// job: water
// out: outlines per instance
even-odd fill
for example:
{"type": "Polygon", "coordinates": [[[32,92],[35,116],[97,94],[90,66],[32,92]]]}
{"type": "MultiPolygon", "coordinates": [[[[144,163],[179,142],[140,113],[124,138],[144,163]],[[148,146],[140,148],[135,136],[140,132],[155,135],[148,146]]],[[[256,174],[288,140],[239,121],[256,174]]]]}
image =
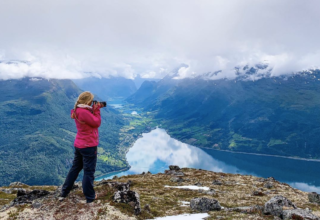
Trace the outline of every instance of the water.
{"type": "Polygon", "coordinates": [[[142,138],[138,139],[127,154],[127,159],[131,167],[128,171],[110,174],[97,179],[111,178],[115,175],[119,176],[133,174],[138,174],[149,171],[153,173],[163,172],[170,165],[177,165],[181,167],[199,168],[216,172],[235,173],[258,176],[266,178],[272,176],[278,181],[285,182],[296,188],[306,191],[311,191],[320,193],[320,177],[319,173],[320,167],[320,162],[265,156],[242,154],[232,153],[198,148],[181,142],[170,137],[165,130],[157,128],[149,133],[144,133],[142,138]]]}

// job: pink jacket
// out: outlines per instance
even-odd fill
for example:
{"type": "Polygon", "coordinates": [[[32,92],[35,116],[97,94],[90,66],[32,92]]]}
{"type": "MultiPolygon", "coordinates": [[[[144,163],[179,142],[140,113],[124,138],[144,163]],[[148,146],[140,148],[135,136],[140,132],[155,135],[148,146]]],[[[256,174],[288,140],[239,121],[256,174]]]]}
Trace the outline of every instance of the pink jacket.
{"type": "MultiPolygon", "coordinates": [[[[78,148],[82,148],[93,147],[98,146],[99,142],[99,138],[98,127],[100,126],[101,122],[100,108],[98,105],[97,107],[94,111],[93,113],[91,109],[83,108],[77,108],[75,112],[76,116],[75,122],[76,124],[77,130],[77,134],[75,139],[74,146],[78,148]]],[[[71,110],[71,116],[74,111],[75,110],[71,110]]]]}

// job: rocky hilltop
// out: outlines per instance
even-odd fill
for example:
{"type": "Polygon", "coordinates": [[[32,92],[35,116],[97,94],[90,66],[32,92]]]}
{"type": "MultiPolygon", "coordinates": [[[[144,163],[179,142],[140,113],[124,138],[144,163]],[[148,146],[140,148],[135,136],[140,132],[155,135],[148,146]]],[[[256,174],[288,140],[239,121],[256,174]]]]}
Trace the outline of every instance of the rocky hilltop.
{"type": "Polygon", "coordinates": [[[82,192],[81,183],[77,183],[68,197],[63,200],[59,200],[60,186],[30,186],[16,182],[0,189],[0,219],[126,219],[150,219],[167,216],[175,216],[183,214],[190,214],[205,213],[205,219],[320,219],[320,195],[316,193],[307,193],[294,188],[285,183],[280,182],[271,177],[263,178],[247,175],[220,173],[198,169],[182,168],[171,166],[164,173],[152,174],[150,172],[137,175],[131,175],[95,182],[95,187],[98,197],[94,203],[87,204],[82,192]]]}

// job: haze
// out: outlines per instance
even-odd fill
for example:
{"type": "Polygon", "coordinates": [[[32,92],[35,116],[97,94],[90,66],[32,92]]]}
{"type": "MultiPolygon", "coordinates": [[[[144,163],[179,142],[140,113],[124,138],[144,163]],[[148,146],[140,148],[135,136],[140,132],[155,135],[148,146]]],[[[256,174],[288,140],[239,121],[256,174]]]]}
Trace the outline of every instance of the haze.
{"type": "Polygon", "coordinates": [[[8,79],[25,77],[66,78],[81,78],[91,76],[101,77],[120,76],[132,79],[139,75],[145,78],[161,78],[168,74],[178,73],[177,78],[192,77],[208,72],[224,70],[220,77],[234,78],[234,67],[249,64],[268,63],[273,75],[286,74],[319,67],[320,56],[319,25],[320,16],[318,12],[320,2],[315,0],[270,0],[266,1],[246,0],[214,0],[199,0],[195,1],[177,0],[173,1],[165,0],[157,1],[138,0],[106,1],[98,0],[94,1],[72,0],[67,1],[5,0],[0,2],[0,22],[1,26],[0,45],[0,79],[8,79]],[[184,63],[188,67],[181,67],[184,63]],[[20,62],[8,62],[14,60],[20,62]]]}

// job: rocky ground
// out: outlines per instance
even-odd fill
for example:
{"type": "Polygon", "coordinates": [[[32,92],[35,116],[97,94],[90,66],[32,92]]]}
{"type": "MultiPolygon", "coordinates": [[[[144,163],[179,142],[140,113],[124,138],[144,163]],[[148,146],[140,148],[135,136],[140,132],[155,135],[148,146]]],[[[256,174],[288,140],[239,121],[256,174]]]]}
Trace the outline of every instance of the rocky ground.
{"type": "Polygon", "coordinates": [[[87,205],[81,189],[81,184],[77,184],[65,200],[59,201],[58,197],[61,187],[53,186],[29,186],[19,183],[14,183],[6,187],[0,187],[0,219],[113,219],[122,219],[126,220],[135,219],[150,219],[165,216],[171,216],[186,213],[196,213],[205,212],[211,216],[206,219],[320,219],[320,195],[315,193],[307,193],[291,187],[287,184],[279,182],[271,177],[267,179],[244,175],[220,173],[196,169],[184,168],[179,170],[179,167],[172,166],[164,173],[157,174],[145,173],[138,175],[131,175],[95,183],[95,189],[99,198],[93,203],[87,205]]]}

